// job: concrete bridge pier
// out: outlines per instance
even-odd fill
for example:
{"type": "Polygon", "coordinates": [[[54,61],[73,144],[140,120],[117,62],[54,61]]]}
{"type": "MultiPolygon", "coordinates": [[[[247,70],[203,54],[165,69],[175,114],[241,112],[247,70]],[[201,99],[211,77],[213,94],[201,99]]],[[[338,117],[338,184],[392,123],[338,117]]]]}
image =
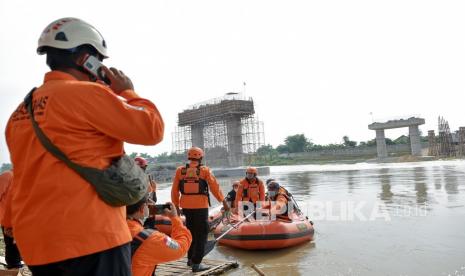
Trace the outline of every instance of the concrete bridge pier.
{"type": "Polygon", "coordinates": [[[191,126],[192,138],[192,146],[198,147],[202,149],[204,149],[204,137],[203,133],[204,127],[205,126],[198,124],[191,126]]]}
{"type": "Polygon", "coordinates": [[[229,152],[231,153],[228,158],[230,166],[240,166],[244,163],[243,156],[242,143],[243,145],[242,136],[242,129],[241,118],[237,115],[226,120],[227,132],[229,152]]]}
{"type": "Polygon", "coordinates": [[[376,138],[377,150],[378,158],[382,158],[387,157],[387,150],[385,138],[385,133],[384,129],[379,129],[377,130],[376,131],[376,138]]]}
{"type": "Polygon", "coordinates": [[[412,125],[410,126],[409,127],[409,133],[411,148],[411,154],[414,156],[421,156],[421,151],[422,153],[421,147],[421,143],[419,127],[418,125],[412,125]]]}
{"type": "Polygon", "coordinates": [[[409,127],[409,133],[411,145],[411,154],[415,156],[421,156],[421,141],[420,136],[419,125],[425,124],[425,120],[422,118],[411,117],[407,119],[392,120],[382,123],[375,122],[369,125],[368,128],[376,131],[376,138],[378,158],[382,158],[387,157],[387,151],[385,139],[385,129],[391,129],[405,127],[409,127]]]}

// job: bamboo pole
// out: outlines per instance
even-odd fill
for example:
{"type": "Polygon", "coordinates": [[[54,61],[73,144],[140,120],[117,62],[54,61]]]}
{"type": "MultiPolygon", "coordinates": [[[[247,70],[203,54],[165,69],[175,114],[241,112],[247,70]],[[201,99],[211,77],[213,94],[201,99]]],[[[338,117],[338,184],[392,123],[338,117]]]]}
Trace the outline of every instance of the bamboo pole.
{"type": "Polygon", "coordinates": [[[254,264],[252,264],[251,267],[253,269],[261,276],[266,276],[266,274],[254,264]]]}

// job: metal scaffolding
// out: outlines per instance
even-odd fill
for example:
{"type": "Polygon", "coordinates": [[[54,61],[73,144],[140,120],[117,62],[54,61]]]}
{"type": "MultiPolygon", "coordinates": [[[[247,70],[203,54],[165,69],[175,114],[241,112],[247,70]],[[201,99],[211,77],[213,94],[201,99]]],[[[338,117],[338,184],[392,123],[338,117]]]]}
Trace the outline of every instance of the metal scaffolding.
{"type": "Polygon", "coordinates": [[[243,152],[249,154],[255,153],[261,146],[265,145],[264,126],[263,122],[259,120],[253,116],[249,116],[241,119],[242,126],[242,138],[243,142],[242,146],[243,148],[243,152]]]}
{"type": "Polygon", "coordinates": [[[191,127],[189,126],[177,126],[174,133],[172,133],[172,139],[173,151],[178,154],[181,154],[187,152],[185,151],[191,147],[192,147],[191,131],[191,127]]]}
{"type": "Polygon", "coordinates": [[[459,130],[454,133],[450,131],[449,123],[442,117],[438,117],[438,129],[439,135],[436,137],[433,130],[428,131],[429,151],[429,155],[433,156],[444,157],[461,157],[465,156],[465,127],[460,127],[459,130]]]}
{"type": "Polygon", "coordinates": [[[214,99],[194,105],[178,114],[178,125],[173,135],[173,151],[180,154],[184,153],[192,146],[197,146],[203,148],[210,165],[225,166],[240,166],[244,165],[244,159],[245,155],[252,154],[265,143],[263,122],[260,122],[255,115],[254,103],[252,98],[246,98],[237,93],[228,93],[223,97],[214,99]]]}

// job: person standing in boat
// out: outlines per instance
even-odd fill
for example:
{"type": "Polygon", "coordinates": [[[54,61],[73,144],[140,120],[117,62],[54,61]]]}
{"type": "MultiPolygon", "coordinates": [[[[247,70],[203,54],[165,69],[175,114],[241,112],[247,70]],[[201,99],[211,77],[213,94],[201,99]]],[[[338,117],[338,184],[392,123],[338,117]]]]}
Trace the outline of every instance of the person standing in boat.
{"type": "Polygon", "coordinates": [[[241,180],[235,199],[235,204],[236,208],[241,208],[241,203],[244,212],[247,212],[249,207],[249,202],[252,203],[254,208],[258,207],[257,206],[257,202],[263,202],[265,199],[265,187],[262,180],[257,177],[258,173],[257,168],[253,167],[246,168],[246,174],[245,178],[241,180]]]}
{"type": "Polygon", "coordinates": [[[189,163],[184,166],[178,167],[174,178],[171,193],[171,199],[176,208],[182,207],[182,212],[186,218],[186,225],[193,235],[193,240],[188,252],[188,260],[187,265],[192,267],[193,272],[205,271],[210,267],[200,264],[203,258],[209,230],[208,215],[208,208],[210,205],[210,199],[209,192],[211,192],[219,202],[222,202],[225,212],[229,212],[230,208],[225,199],[217,181],[210,169],[202,164],[202,160],[204,156],[203,150],[197,147],[192,147],[187,152],[189,163]]]}
{"type": "Polygon", "coordinates": [[[240,181],[234,181],[232,185],[232,190],[228,193],[226,197],[226,201],[227,201],[231,209],[232,207],[232,209],[236,208],[235,202],[236,194],[238,190],[240,183],[240,181]]]}

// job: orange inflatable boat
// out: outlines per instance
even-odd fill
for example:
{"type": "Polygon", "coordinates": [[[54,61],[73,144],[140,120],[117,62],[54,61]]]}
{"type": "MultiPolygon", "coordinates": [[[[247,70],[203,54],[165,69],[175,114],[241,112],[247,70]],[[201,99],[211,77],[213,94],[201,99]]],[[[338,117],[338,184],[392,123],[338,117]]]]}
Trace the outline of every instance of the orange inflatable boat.
{"type": "MultiPolygon", "coordinates": [[[[251,220],[243,223],[220,239],[217,243],[224,245],[244,249],[255,250],[274,249],[290,247],[296,245],[313,240],[314,232],[313,223],[303,216],[294,213],[290,216],[290,220],[271,220],[267,218],[260,220],[249,219],[251,220]]],[[[216,227],[214,232],[215,238],[231,228],[224,220],[216,227]]],[[[233,223],[240,220],[237,216],[233,216],[233,223]]]]}

